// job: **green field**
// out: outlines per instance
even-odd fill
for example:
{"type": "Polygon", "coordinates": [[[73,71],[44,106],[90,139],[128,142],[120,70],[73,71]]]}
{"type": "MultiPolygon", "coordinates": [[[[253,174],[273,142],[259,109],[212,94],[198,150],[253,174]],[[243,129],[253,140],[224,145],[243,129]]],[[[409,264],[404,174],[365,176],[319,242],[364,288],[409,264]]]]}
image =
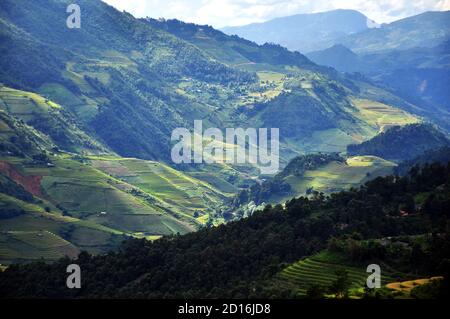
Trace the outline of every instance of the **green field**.
{"type": "Polygon", "coordinates": [[[68,256],[72,258],[76,257],[79,253],[79,249],[69,242],[54,234],[48,231],[11,231],[3,232],[0,232],[0,263],[22,262],[27,261],[38,260],[42,258],[46,260],[55,260],[64,256],[68,256]]]}
{"type": "MultiPolygon", "coordinates": [[[[99,170],[86,162],[75,160],[69,155],[51,156],[52,166],[37,165],[28,160],[14,157],[0,159],[10,164],[16,171],[17,176],[21,176],[21,183],[35,177],[41,177],[40,186],[41,198],[35,198],[33,202],[26,202],[4,194],[0,194],[0,208],[4,210],[12,209],[22,211],[20,215],[0,220],[0,231],[6,233],[47,231],[63,238],[79,248],[95,253],[105,252],[120,242],[125,235],[153,239],[166,235],[191,232],[206,221],[212,208],[219,204],[224,196],[207,183],[176,171],[165,165],[151,162],[123,159],[123,163],[136,173],[114,176],[104,165],[120,164],[121,161],[110,160],[106,161],[96,160],[99,170]]],[[[25,250],[24,246],[17,241],[4,239],[0,244],[0,254],[2,263],[9,263],[15,260],[23,260],[30,250],[25,250]]],[[[60,250],[55,250],[55,254],[60,254],[60,250]]],[[[54,250],[51,246],[48,251],[54,250]]]]}
{"type": "MultiPolygon", "coordinates": [[[[298,296],[305,296],[309,287],[313,285],[319,285],[327,288],[336,278],[335,270],[345,269],[348,273],[349,278],[351,281],[350,295],[357,296],[361,294],[363,288],[365,287],[367,278],[370,274],[366,272],[366,266],[360,266],[352,265],[342,256],[338,254],[325,251],[292,264],[284,269],[277,275],[275,280],[282,285],[284,284],[295,287],[298,296]]],[[[381,278],[382,286],[393,280],[391,272],[382,271],[381,278]]]]}
{"type": "Polygon", "coordinates": [[[102,145],[80,129],[75,121],[65,113],[62,106],[38,94],[14,89],[2,86],[0,86],[0,109],[6,111],[10,115],[28,124],[48,136],[62,149],[73,152],[80,152],[85,151],[98,153],[106,150],[102,145]]]}
{"type": "Polygon", "coordinates": [[[276,203],[282,203],[294,196],[300,196],[304,195],[309,191],[314,190],[319,192],[330,193],[353,187],[357,187],[367,181],[374,178],[391,174],[396,164],[374,156],[357,156],[348,158],[345,163],[333,162],[314,170],[308,170],[301,176],[297,176],[291,175],[284,178],[285,182],[289,184],[293,190],[293,194],[281,196],[275,195],[270,198],[269,202],[276,203]]]}
{"type": "Polygon", "coordinates": [[[220,209],[227,197],[232,196],[232,193],[227,193],[226,190],[233,190],[233,186],[217,178],[210,184],[206,181],[208,180],[203,174],[204,179],[197,179],[195,174],[189,175],[174,169],[162,163],[135,159],[113,158],[89,156],[90,160],[93,166],[121,181],[139,188],[145,195],[150,196],[154,206],[164,211],[168,211],[179,219],[199,225],[204,224],[208,221],[208,216],[213,212],[220,209]],[[226,186],[222,192],[219,188],[221,181],[226,186]]]}

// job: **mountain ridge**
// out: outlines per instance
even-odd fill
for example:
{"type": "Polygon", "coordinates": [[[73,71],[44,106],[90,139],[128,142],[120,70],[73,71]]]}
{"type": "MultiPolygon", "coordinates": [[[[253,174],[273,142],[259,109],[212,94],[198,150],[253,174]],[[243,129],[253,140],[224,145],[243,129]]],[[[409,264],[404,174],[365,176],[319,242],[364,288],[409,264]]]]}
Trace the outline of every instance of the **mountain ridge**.
{"type": "Polygon", "coordinates": [[[369,19],[363,14],[355,10],[349,10],[340,9],[336,10],[317,13],[303,14],[277,18],[261,23],[256,23],[238,27],[230,27],[222,28],[222,30],[229,34],[237,34],[243,37],[255,41],[260,44],[267,42],[271,42],[283,45],[291,50],[298,51],[305,53],[327,47],[336,39],[348,34],[360,32],[369,28],[369,19]],[[298,33],[299,29],[303,32],[298,33]],[[314,37],[312,35],[314,29],[314,37]]]}

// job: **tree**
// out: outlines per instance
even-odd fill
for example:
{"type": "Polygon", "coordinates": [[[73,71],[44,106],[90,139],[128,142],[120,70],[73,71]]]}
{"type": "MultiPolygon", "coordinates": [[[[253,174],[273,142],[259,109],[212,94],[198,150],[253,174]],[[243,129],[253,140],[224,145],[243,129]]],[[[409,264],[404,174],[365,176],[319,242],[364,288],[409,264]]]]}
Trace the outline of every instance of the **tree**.
{"type": "Polygon", "coordinates": [[[337,269],[335,273],[337,278],[336,279],[331,285],[329,288],[330,293],[335,294],[336,298],[346,298],[348,295],[348,291],[350,287],[351,283],[351,281],[348,276],[348,271],[344,269],[337,269]]]}
{"type": "Polygon", "coordinates": [[[325,290],[321,285],[313,284],[307,290],[306,294],[308,299],[322,299],[324,298],[325,290]]]}

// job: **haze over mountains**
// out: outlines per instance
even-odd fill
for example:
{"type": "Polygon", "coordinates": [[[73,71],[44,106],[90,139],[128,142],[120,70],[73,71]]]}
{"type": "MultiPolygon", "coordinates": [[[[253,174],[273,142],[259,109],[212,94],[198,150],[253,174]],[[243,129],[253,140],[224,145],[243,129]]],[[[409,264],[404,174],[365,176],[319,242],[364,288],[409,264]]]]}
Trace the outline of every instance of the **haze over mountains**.
{"type": "Polygon", "coordinates": [[[243,26],[235,27],[228,27],[221,29],[226,33],[231,35],[235,34],[244,38],[254,41],[259,44],[270,43],[277,43],[293,51],[298,51],[304,53],[324,49],[332,45],[339,39],[352,34],[361,32],[373,28],[379,28],[378,24],[359,12],[354,10],[345,10],[341,9],[327,12],[308,14],[299,14],[286,17],[278,18],[262,23],[255,23],[243,26]]]}
{"type": "Polygon", "coordinates": [[[309,53],[307,57],[319,64],[330,66],[342,72],[359,72],[369,77],[376,83],[386,88],[410,102],[422,108],[422,114],[433,119],[448,130],[450,121],[449,110],[448,80],[450,72],[449,52],[450,30],[450,12],[429,12],[394,22],[378,29],[365,31],[339,40],[338,44],[324,50],[309,53]]]}

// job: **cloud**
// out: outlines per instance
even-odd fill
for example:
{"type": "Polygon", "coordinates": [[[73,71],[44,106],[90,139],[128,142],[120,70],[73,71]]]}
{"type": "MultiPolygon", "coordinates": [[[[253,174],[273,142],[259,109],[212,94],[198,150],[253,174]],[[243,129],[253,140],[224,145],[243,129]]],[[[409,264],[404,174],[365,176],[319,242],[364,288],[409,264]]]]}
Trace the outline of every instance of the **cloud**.
{"type": "Polygon", "coordinates": [[[121,10],[125,10],[137,17],[170,18],[176,18],[182,21],[213,25],[215,27],[238,25],[265,21],[273,18],[301,13],[319,12],[337,9],[352,9],[360,11],[373,20],[380,23],[387,23],[426,11],[439,11],[450,10],[450,0],[336,0],[215,0],[102,0],[121,10]]]}

